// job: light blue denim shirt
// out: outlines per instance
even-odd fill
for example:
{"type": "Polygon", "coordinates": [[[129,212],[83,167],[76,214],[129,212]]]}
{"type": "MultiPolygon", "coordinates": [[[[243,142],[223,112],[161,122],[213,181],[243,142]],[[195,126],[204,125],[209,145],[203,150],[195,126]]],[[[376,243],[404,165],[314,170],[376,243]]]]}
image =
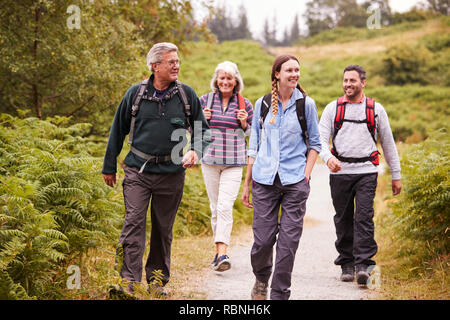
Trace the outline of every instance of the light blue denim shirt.
{"type": "MultiPolygon", "coordinates": [[[[263,130],[260,129],[259,119],[261,109],[262,97],[256,102],[249,144],[248,156],[256,159],[253,165],[252,176],[253,180],[259,183],[267,185],[273,185],[277,172],[283,185],[287,185],[297,183],[305,178],[304,172],[306,164],[306,155],[307,147],[302,137],[302,132],[300,124],[297,117],[296,108],[296,99],[303,99],[302,93],[296,87],[284,111],[280,100],[278,103],[278,112],[275,118],[274,125],[269,123],[273,116],[271,105],[264,122],[263,130]]],[[[318,117],[315,103],[312,98],[306,96],[305,107],[305,112],[309,137],[310,148],[315,150],[320,154],[321,148],[318,124],[318,117]]]]}

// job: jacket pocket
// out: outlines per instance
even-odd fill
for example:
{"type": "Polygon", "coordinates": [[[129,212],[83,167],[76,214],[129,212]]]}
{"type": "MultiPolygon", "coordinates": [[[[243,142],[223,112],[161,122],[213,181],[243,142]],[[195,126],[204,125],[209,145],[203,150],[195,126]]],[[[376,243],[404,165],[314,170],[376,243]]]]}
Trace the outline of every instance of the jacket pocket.
{"type": "Polygon", "coordinates": [[[181,118],[175,117],[176,118],[172,118],[171,117],[170,122],[174,128],[185,128],[185,120],[181,118]]]}

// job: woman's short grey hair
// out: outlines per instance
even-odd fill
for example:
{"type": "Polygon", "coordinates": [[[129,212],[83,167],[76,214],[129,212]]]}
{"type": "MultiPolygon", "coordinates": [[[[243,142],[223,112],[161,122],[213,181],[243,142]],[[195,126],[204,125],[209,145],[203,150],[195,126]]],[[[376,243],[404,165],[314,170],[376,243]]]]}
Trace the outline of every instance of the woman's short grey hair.
{"type": "Polygon", "coordinates": [[[147,60],[146,58],[147,65],[150,71],[152,72],[152,63],[158,63],[162,62],[163,56],[164,53],[174,51],[178,51],[178,47],[175,44],[167,42],[161,42],[163,43],[158,43],[153,46],[150,50],[147,55],[147,60]]]}
{"type": "Polygon", "coordinates": [[[211,88],[213,92],[217,92],[218,91],[217,80],[219,71],[222,71],[227,73],[231,75],[235,78],[236,82],[236,85],[234,89],[235,92],[238,93],[242,92],[244,88],[244,84],[238,68],[236,64],[230,61],[225,61],[223,62],[218,64],[215,70],[213,77],[211,81],[211,88]]]}

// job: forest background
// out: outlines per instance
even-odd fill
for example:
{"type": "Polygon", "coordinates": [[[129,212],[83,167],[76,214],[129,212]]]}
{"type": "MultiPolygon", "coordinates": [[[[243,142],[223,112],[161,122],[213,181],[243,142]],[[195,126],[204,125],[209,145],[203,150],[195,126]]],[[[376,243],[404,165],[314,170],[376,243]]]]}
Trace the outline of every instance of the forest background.
{"type": "MultiPolygon", "coordinates": [[[[152,45],[163,40],[179,45],[182,62],[180,80],[192,86],[199,96],[209,91],[209,83],[216,65],[227,59],[238,64],[245,83],[244,95],[253,103],[270,89],[270,70],[275,55],[282,52],[293,53],[301,59],[301,84],[316,102],[320,116],[325,105],[342,94],[341,84],[342,70],[346,65],[356,63],[365,66],[368,72],[367,96],[372,96],[386,108],[401,155],[404,190],[400,197],[393,199],[389,192],[389,171],[381,178],[376,204],[377,239],[381,249],[377,258],[383,268],[383,286],[378,297],[393,299],[449,299],[450,169],[449,150],[450,44],[448,0],[429,0],[405,13],[391,12],[388,1],[322,0],[308,2],[303,26],[296,17],[281,40],[275,37],[276,22],[265,17],[263,42],[253,41],[243,5],[237,17],[230,17],[226,7],[213,7],[209,1],[202,2],[210,15],[203,21],[196,21],[192,3],[188,0],[95,0],[30,0],[22,1],[4,0],[0,7],[0,299],[104,299],[109,285],[121,282],[114,268],[114,255],[125,212],[120,182],[114,189],[105,185],[100,173],[109,130],[117,106],[128,87],[149,76],[144,57],[152,45]],[[80,283],[72,280],[76,273],[83,275],[80,283]]],[[[210,235],[209,205],[200,170],[196,168],[187,172],[184,197],[174,227],[174,237],[180,239],[210,235]]],[[[234,228],[252,223],[252,212],[236,200],[234,211],[234,228]]],[[[129,149],[126,143],[118,160],[120,165],[129,149]]],[[[192,298],[181,295],[172,298],[192,298]]]]}

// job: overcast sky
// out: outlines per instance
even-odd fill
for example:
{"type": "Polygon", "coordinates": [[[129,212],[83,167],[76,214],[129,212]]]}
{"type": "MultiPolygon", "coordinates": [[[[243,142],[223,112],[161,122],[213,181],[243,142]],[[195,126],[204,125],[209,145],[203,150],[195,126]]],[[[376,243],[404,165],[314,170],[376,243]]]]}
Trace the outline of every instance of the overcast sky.
{"type": "MultiPolygon", "coordinates": [[[[268,18],[270,24],[274,19],[275,14],[279,27],[277,37],[281,38],[286,28],[290,28],[292,26],[293,20],[297,13],[299,17],[300,29],[304,31],[307,27],[302,27],[303,20],[303,16],[305,9],[305,5],[309,0],[211,0],[216,5],[225,6],[230,14],[230,11],[235,16],[239,15],[238,9],[242,3],[246,9],[250,30],[255,38],[260,38],[262,33],[263,25],[266,18],[268,18]]],[[[419,0],[390,0],[389,2],[392,10],[396,12],[404,12],[409,10],[416,4],[422,1],[419,0]]],[[[201,0],[197,0],[198,4],[201,0]]]]}

